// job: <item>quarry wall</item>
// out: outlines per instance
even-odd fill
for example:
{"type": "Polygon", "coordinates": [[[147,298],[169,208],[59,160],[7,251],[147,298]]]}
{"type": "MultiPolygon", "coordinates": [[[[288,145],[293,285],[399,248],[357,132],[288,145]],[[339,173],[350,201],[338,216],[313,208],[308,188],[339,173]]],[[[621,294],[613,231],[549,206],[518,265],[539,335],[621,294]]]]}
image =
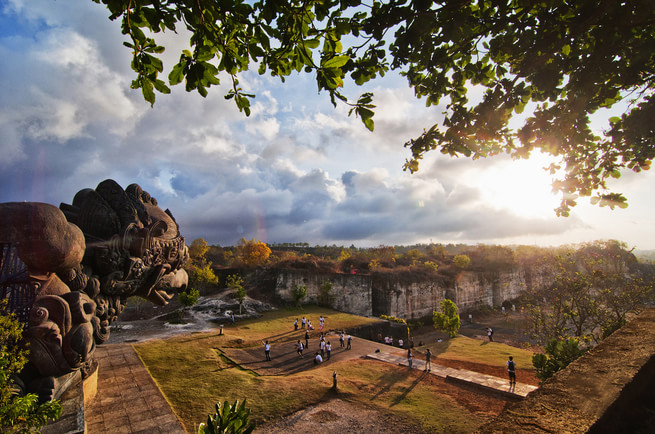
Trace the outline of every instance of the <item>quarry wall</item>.
{"type": "Polygon", "coordinates": [[[307,295],[303,303],[320,303],[323,283],[327,281],[332,283],[329,304],[334,309],[359,315],[372,316],[388,315],[406,319],[413,319],[428,316],[439,307],[440,302],[445,298],[455,301],[462,313],[485,306],[498,308],[504,301],[516,299],[522,292],[544,283],[553,277],[547,270],[531,269],[526,268],[500,272],[485,272],[463,271],[453,278],[437,276],[433,279],[413,279],[407,276],[400,277],[392,274],[331,274],[300,270],[278,270],[275,279],[275,296],[288,302],[293,302],[293,289],[297,284],[306,286],[307,295]]]}

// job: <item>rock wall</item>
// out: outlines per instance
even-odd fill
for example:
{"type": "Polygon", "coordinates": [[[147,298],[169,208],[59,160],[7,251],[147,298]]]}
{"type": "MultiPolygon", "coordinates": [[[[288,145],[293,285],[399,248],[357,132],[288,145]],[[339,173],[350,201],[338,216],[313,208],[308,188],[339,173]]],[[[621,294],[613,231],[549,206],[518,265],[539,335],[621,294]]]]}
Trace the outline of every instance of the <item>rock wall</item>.
{"type": "Polygon", "coordinates": [[[392,274],[368,275],[326,274],[293,270],[280,270],[277,274],[275,286],[275,296],[289,302],[293,302],[293,288],[297,285],[305,285],[308,294],[302,303],[319,303],[322,283],[326,281],[332,282],[330,306],[337,310],[367,316],[388,315],[406,319],[412,319],[430,316],[433,310],[437,310],[444,297],[456,301],[461,313],[484,306],[499,307],[504,301],[516,299],[523,292],[552,278],[552,271],[541,269],[517,269],[507,272],[477,272],[463,271],[450,281],[442,277],[432,280],[402,279],[392,274]]]}
{"type": "Polygon", "coordinates": [[[410,319],[419,318],[431,315],[433,310],[437,309],[444,298],[446,294],[446,288],[438,282],[434,281],[424,281],[402,282],[397,279],[391,278],[373,277],[372,282],[373,316],[388,315],[399,318],[410,319]]]}
{"type": "Polygon", "coordinates": [[[516,269],[508,272],[461,272],[455,280],[453,291],[447,291],[447,297],[455,301],[461,311],[471,310],[483,306],[500,307],[504,301],[516,299],[525,291],[546,283],[552,278],[552,271],[545,269],[516,269]]]}
{"type": "Polygon", "coordinates": [[[276,277],[275,295],[288,302],[294,302],[293,289],[297,284],[306,286],[307,295],[301,302],[319,304],[323,283],[327,281],[331,282],[333,286],[330,292],[330,307],[337,310],[365,316],[372,316],[372,301],[371,280],[370,276],[360,275],[330,274],[323,274],[304,271],[280,271],[276,277]]]}

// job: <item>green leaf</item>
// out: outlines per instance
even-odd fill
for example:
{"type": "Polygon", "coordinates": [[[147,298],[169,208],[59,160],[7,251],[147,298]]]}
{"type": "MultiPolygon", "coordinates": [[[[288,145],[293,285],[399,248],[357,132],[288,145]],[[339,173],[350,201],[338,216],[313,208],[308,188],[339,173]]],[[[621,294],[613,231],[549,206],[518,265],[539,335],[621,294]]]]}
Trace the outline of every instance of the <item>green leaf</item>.
{"type": "Polygon", "coordinates": [[[171,85],[175,85],[180,83],[183,80],[184,76],[184,69],[186,65],[187,64],[177,63],[173,68],[169,74],[168,78],[171,85]]]}
{"type": "Polygon", "coordinates": [[[324,68],[339,68],[343,66],[350,60],[350,56],[346,55],[341,55],[343,56],[336,56],[324,62],[321,62],[321,67],[324,68]]]}
{"type": "Polygon", "coordinates": [[[155,100],[155,94],[153,90],[153,83],[146,77],[141,77],[139,84],[142,90],[143,95],[145,100],[151,104],[151,108],[154,104],[155,100]]]}
{"type": "Polygon", "coordinates": [[[302,43],[307,47],[313,49],[318,47],[320,43],[321,42],[317,39],[309,39],[311,40],[306,40],[302,43]]]}

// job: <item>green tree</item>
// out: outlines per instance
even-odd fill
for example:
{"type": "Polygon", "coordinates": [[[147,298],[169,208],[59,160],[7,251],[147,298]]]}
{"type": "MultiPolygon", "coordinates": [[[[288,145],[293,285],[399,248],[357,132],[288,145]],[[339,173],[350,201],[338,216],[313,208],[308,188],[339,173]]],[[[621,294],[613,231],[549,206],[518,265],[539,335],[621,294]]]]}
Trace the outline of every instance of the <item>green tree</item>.
{"type": "Polygon", "coordinates": [[[351,101],[342,91],[349,80],[358,86],[384,75],[390,69],[400,71],[418,98],[425,98],[427,105],[445,104],[445,117],[405,144],[412,153],[404,168],[414,173],[426,153],[435,150],[453,156],[485,157],[503,153],[523,159],[537,149],[558,159],[550,169],[554,175],[560,168],[564,175],[552,184],[563,195],[558,214],[567,215],[579,196],[594,196],[591,202],[606,206],[627,206],[623,195],[606,190],[606,180],[620,176],[622,170],[648,170],[655,155],[655,129],[651,121],[655,115],[655,11],[650,0],[616,1],[563,1],[536,2],[523,0],[402,1],[365,3],[360,0],[317,0],[282,2],[270,0],[196,3],[182,0],[158,1],[93,0],[106,5],[112,20],[121,19],[121,30],[130,40],[124,43],[132,52],[132,69],[137,73],[131,87],[142,91],[144,98],[154,105],[156,92],[170,93],[169,85],[184,83],[186,89],[206,96],[209,87],[220,84],[219,75],[223,74],[230,79],[225,97],[234,100],[238,108],[249,115],[252,95],[240,87],[238,76],[255,64],[259,73],[280,77],[282,81],[294,72],[313,74],[319,91],[326,91],[334,105],[341,100],[372,130],[374,110],[372,95],[368,92],[351,101]],[[178,62],[171,68],[166,82],[160,78],[165,69],[160,55],[166,50],[153,39],[162,31],[175,32],[179,25],[190,32],[190,47],[181,51],[178,62]],[[591,129],[592,113],[605,124],[602,135],[591,129]],[[619,116],[602,112],[616,106],[619,116]]]}
{"type": "Polygon", "coordinates": [[[207,422],[199,425],[198,434],[249,434],[256,428],[255,423],[249,423],[250,409],[246,407],[246,399],[240,405],[238,399],[232,405],[226,400],[222,407],[219,401],[216,405],[216,412],[212,415],[208,415],[207,422]]]}
{"type": "Polygon", "coordinates": [[[334,296],[332,295],[333,283],[327,280],[321,283],[320,290],[318,301],[319,305],[326,307],[331,307],[334,296]]]}
{"type": "Polygon", "coordinates": [[[227,287],[232,289],[235,291],[235,295],[239,303],[240,310],[239,313],[241,316],[242,310],[242,306],[246,296],[245,289],[243,285],[244,282],[242,277],[238,275],[233,275],[228,276],[226,280],[227,284],[227,287]]]}
{"type": "Polygon", "coordinates": [[[306,286],[304,285],[294,285],[292,292],[292,295],[295,303],[297,307],[300,307],[302,303],[302,300],[306,297],[307,293],[306,286]]]}
{"type": "Polygon", "coordinates": [[[448,332],[450,337],[456,337],[458,333],[461,324],[457,306],[454,302],[448,299],[443,299],[440,304],[440,308],[441,312],[433,311],[433,324],[436,329],[448,332]]]}
{"type": "Polygon", "coordinates": [[[62,410],[61,404],[55,400],[40,404],[36,394],[27,394],[21,397],[19,389],[13,380],[27,362],[28,351],[20,346],[22,335],[22,324],[16,319],[15,315],[6,311],[6,300],[0,300],[0,430],[4,433],[25,433],[39,431],[41,427],[47,423],[58,419],[62,410]]]}
{"type": "Polygon", "coordinates": [[[550,284],[536,288],[528,296],[526,302],[528,317],[528,332],[541,344],[553,339],[561,340],[571,337],[588,341],[598,342],[626,323],[628,315],[639,311],[651,298],[653,283],[652,278],[647,279],[639,275],[635,257],[618,242],[603,242],[582,245],[576,250],[563,248],[549,263],[555,276],[550,284]]]}
{"type": "MultiPolygon", "coordinates": [[[[204,239],[200,238],[194,240],[189,247],[189,260],[184,267],[188,274],[189,278],[189,288],[185,296],[192,294],[188,291],[194,290],[198,291],[216,287],[218,284],[218,278],[212,270],[212,264],[205,256],[209,249],[208,245],[204,239]]],[[[187,297],[187,301],[192,300],[187,297]]]]}
{"type": "Polygon", "coordinates": [[[545,348],[546,354],[537,353],[533,354],[532,361],[536,371],[535,374],[542,382],[551,377],[560,370],[563,369],[579,357],[584,354],[585,350],[582,350],[579,346],[579,340],[572,338],[562,340],[552,339],[547,344],[545,348]]]}

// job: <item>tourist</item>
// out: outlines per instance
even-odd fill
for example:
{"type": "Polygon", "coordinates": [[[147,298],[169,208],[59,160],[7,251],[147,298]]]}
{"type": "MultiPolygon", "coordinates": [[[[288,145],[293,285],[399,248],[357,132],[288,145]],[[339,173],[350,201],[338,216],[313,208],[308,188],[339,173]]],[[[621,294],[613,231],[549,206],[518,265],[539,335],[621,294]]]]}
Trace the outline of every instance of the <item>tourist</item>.
{"type": "Polygon", "coordinates": [[[305,330],[305,348],[308,348],[309,338],[310,337],[309,334],[309,330],[305,330]]]}
{"type": "Polygon", "coordinates": [[[404,344],[404,342],[402,338],[400,340],[399,338],[398,344],[400,348],[403,348],[404,344]]]}
{"type": "Polygon", "coordinates": [[[268,339],[264,344],[265,355],[266,357],[266,361],[271,361],[270,353],[271,345],[270,346],[268,339]]]}
{"type": "Polygon", "coordinates": [[[328,340],[325,347],[327,355],[327,360],[330,360],[331,352],[331,344],[328,340]]]}
{"type": "Polygon", "coordinates": [[[321,356],[318,352],[315,353],[314,364],[316,365],[320,364],[324,361],[323,360],[321,356]]]}
{"type": "Polygon", "coordinates": [[[493,330],[490,328],[488,328],[487,332],[488,338],[490,342],[493,342],[493,330]]]}
{"type": "Polygon", "coordinates": [[[296,318],[294,322],[294,330],[298,330],[298,318],[296,318]]]}
{"type": "Polygon", "coordinates": [[[336,369],[333,373],[333,390],[337,390],[337,372],[336,369]]]}
{"type": "Polygon", "coordinates": [[[349,350],[351,349],[351,344],[352,338],[350,334],[349,334],[347,338],[347,345],[346,349],[349,350]]]}
{"type": "Polygon", "coordinates": [[[430,350],[428,347],[426,354],[426,366],[425,371],[430,371],[431,369],[431,357],[432,355],[430,350]]]}
{"type": "Polygon", "coordinates": [[[322,357],[325,356],[325,346],[326,344],[322,337],[321,336],[320,345],[320,352],[322,357]]]}
{"type": "Polygon", "coordinates": [[[513,356],[509,356],[509,360],[506,363],[510,382],[510,386],[514,385],[515,387],[516,383],[516,364],[513,360],[513,356]]]}
{"type": "Polygon", "coordinates": [[[345,336],[343,330],[342,332],[341,330],[339,339],[340,341],[340,346],[341,348],[345,347],[345,336]]]}
{"type": "Polygon", "coordinates": [[[303,350],[304,348],[302,343],[299,339],[297,342],[297,352],[302,359],[303,356],[303,350]]]}
{"type": "Polygon", "coordinates": [[[306,320],[305,316],[303,316],[301,322],[302,329],[305,329],[306,324],[307,320],[306,320]]]}
{"type": "Polygon", "coordinates": [[[308,328],[310,330],[314,330],[314,327],[312,325],[310,320],[307,320],[308,328]]]}
{"type": "Polygon", "coordinates": [[[411,349],[408,349],[407,357],[408,363],[409,368],[412,369],[413,358],[412,351],[411,349]]]}
{"type": "Polygon", "coordinates": [[[389,345],[393,346],[393,338],[391,335],[389,338],[389,345]]]}

